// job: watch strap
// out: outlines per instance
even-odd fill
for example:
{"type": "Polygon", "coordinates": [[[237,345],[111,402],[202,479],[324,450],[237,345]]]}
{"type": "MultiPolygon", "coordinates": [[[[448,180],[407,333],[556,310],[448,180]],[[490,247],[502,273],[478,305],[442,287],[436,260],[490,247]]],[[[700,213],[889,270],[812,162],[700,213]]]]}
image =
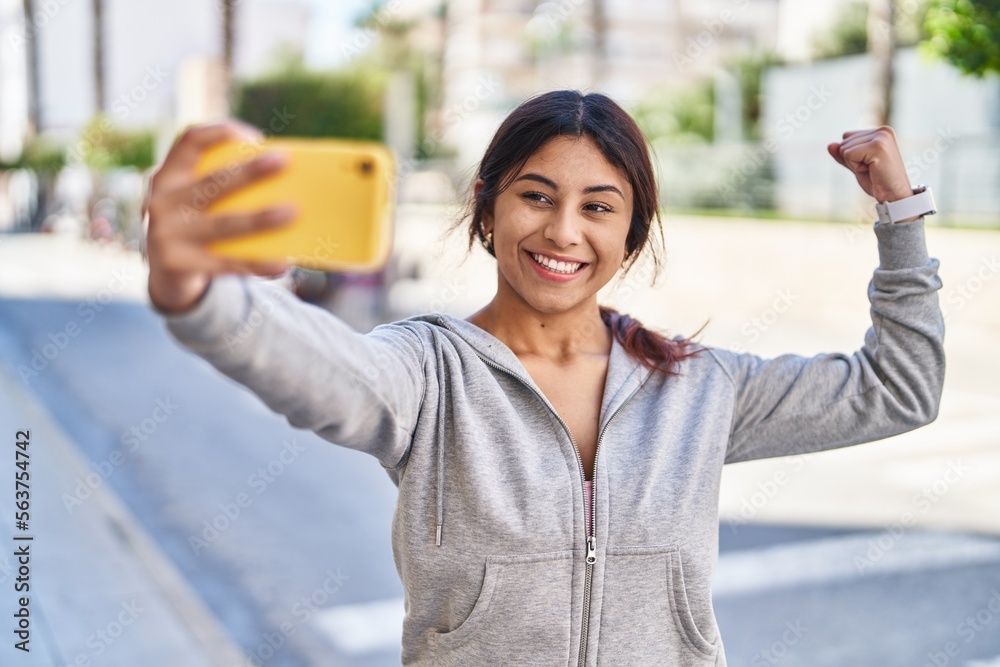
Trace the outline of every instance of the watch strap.
{"type": "Polygon", "coordinates": [[[876,203],[876,209],[880,222],[884,224],[891,224],[899,221],[936,213],[936,206],[930,189],[924,185],[920,185],[913,189],[914,195],[891,202],[884,202],[876,203]]]}

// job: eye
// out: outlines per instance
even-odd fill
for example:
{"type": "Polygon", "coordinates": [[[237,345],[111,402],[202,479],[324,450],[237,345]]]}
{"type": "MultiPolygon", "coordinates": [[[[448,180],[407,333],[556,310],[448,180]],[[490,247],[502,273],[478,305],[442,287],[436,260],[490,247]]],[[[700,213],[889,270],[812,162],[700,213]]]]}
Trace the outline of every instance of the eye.
{"type": "Polygon", "coordinates": [[[548,196],[538,192],[530,191],[521,194],[521,197],[526,200],[533,202],[544,203],[549,202],[548,196]]]}
{"type": "Polygon", "coordinates": [[[608,205],[598,202],[594,202],[587,204],[584,208],[591,211],[601,213],[613,213],[614,209],[608,205]]]}

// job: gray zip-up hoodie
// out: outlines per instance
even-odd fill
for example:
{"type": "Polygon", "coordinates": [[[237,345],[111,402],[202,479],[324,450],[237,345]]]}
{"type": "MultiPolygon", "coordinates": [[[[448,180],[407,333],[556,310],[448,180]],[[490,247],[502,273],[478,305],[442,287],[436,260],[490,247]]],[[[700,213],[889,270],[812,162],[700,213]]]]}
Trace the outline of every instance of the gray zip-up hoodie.
{"type": "Polygon", "coordinates": [[[186,313],[164,316],[170,334],[231,378],[245,385],[293,425],[377,458],[399,490],[391,532],[395,562],[405,590],[402,660],[405,665],[460,667],[496,665],[593,666],[725,666],[726,660],[712,605],[711,586],[718,555],[718,490],[723,463],[825,450],[888,437],[930,423],[937,415],[945,368],[938,260],[927,256],[923,218],[909,223],[873,226],[881,262],[869,285],[872,325],[854,354],[783,355],[772,359],[712,347],[681,363],[682,377],[649,373],[614,340],[603,397],[594,478],[592,535],[586,535],[582,463],[568,429],[514,354],[500,340],[463,319],[440,313],[423,314],[358,333],[332,314],[256,277],[216,276],[201,301],[186,313]]]}

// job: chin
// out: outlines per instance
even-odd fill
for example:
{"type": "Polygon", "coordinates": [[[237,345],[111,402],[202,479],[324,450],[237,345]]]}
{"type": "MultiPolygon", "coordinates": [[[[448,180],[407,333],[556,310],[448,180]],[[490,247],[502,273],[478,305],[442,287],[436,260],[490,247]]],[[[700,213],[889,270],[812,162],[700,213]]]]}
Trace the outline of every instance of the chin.
{"type": "Polygon", "coordinates": [[[578,307],[579,305],[587,299],[570,299],[565,297],[559,298],[545,297],[525,298],[522,295],[522,300],[529,306],[537,312],[548,315],[556,315],[564,313],[578,307]]]}

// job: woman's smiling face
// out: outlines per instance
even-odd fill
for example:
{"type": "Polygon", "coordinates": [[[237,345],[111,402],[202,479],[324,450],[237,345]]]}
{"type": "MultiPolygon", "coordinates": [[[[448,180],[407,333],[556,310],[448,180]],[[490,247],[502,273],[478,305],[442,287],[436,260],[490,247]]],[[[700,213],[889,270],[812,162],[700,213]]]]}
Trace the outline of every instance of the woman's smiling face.
{"type": "Polygon", "coordinates": [[[610,163],[591,137],[555,136],[530,157],[508,188],[496,197],[491,214],[484,217],[484,228],[493,232],[494,251],[498,262],[498,291],[508,297],[518,297],[535,310],[545,313],[563,312],[596,298],[596,293],[613,278],[626,257],[626,241],[632,217],[632,191],[626,176],[610,163]],[[540,265],[537,259],[553,264],[560,260],[567,262],[550,269],[540,265]]]}

